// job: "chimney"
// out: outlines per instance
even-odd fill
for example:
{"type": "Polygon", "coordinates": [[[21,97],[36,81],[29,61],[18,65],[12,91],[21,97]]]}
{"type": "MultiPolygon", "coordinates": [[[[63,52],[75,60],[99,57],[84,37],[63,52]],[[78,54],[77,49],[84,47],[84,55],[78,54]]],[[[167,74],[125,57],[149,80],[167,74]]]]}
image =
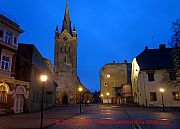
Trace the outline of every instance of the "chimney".
{"type": "Polygon", "coordinates": [[[124,63],[127,64],[127,60],[124,60],[124,63]]]}
{"type": "Polygon", "coordinates": [[[148,46],[145,46],[145,50],[148,50],[148,46]]]}
{"type": "Polygon", "coordinates": [[[165,50],[166,49],[166,45],[164,44],[160,44],[159,47],[160,50],[165,50]]]}

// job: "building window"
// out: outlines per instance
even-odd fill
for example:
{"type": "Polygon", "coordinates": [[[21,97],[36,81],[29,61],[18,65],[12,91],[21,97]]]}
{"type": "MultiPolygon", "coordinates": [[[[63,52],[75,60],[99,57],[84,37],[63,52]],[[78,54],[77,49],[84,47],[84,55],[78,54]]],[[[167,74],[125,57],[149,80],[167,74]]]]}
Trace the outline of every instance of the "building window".
{"type": "Polygon", "coordinates": [[[61,52],[64,53],[65,51],[65,45],[62,45],[61,48],[61,52]]]}
{"type": "Polygon", "coordinates": [[[156,92],[150,92],[150,101],[157,101],[157,99],[156,92]]]}
{"type": "Polygon", "coordinates": [[[107,86],[107,83],[105,81],[104,86],[107,86]]]}
{"type": "Polygon", "coordinates": [[[69,52],[70,53],[71,52],[70,47],[71,46],[68,46],[69,52]]]}
{"type": "Polygon", "coordinates": [[[66,64],[67,60],[67,56],[64,57],[64,61],[66,64]]]}
{"type": "Polygon", "coordinates": [[[148,80],[151,81],[155,81],[154,77],[154,73],[147,73],[148,75],[148,80]]]}
{"type": "Polygon", "coordinates": [[[14,45],[18,44],[17,43],[17,37],[14,37],[14,45]]]}
{"type": "Polygon", "coordinates": [[[0,38],[3,38],[3,30],[0,29],[0,38]]]}
{"type": "Polygon", "coordinates": [[[2,58],[1,65],[1,69],[5,70],[9,70],[10,66],[10,57],[4,56],[2,58]]]}
{"type": "Polygon", "coordinates": [[[13,33],[7,31],[6,33],[5,42],[12,45],[13,33]]]}
{"type": "Polygon", "coordinates": [[[176,72],[169,72],[170,81],[171,80],[176,80],[176,72]]]}
{"type": "Polygon", "coordinates": [[[178,91],[176,92],[172,92],[173,100],[174,101],[179,101],[180,100],[180,96],[178,91]]]}

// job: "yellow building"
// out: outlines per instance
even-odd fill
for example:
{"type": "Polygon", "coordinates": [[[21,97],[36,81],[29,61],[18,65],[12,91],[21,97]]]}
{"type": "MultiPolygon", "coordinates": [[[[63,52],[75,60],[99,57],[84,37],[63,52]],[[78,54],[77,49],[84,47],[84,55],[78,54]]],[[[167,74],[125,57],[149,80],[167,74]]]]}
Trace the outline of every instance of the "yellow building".
{"type": "Polygon", "coordinates": [[[102,67],[100,71],[100,87],[101,93],[100,97],[101,97],[103,103],[120,104],[131,102],[132,102],[131,85],[131,79],[130,81],[131,73],[131,63],[127,63],[127,61],[123,62],[125,63],[115,63],[115,62],[107,64],[102,67]]]}

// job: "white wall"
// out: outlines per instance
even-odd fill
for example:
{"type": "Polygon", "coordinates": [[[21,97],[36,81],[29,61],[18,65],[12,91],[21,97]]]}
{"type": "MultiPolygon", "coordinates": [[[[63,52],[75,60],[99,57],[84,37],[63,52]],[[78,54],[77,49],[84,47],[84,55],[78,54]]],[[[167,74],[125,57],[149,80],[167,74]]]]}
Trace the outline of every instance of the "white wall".
{"type": "Polygon", "coordinates": [[[166,107],[175,107],[179,106],[180,108],[180,101],[174,101],[173,98],[172,92],[179,91],[180,93],[180,85],[174,85],[171,81],[171,83],[168,82],[163,80],[165,72],[167,75],[167,70],[157,70],[153,71],[156,73],[154,75],[155,81],[149,81],[147,72],[150,72],[148,71],[140,71],[139,66],[137,66],[137,63],[135,58],[132,63],[132,75],[131,80],[132,78],[132,88],[133,92],[134,102],[138,103],[139,105],[146,106],[146,98],[147,100],[147,106],[151,105],[158,106],[162,106],[162,96],[159,90],[160,88],[164,88],[165,90],[163,94],[164,98],[164,103],[166,107]],[[150,101],[150,92],[156,92],[157,101],[150,101]],[[135,94],[137,94],[137,97],[135,97],[135,94]],[[134,73],[133,71],[134,69],[134,73]]]}

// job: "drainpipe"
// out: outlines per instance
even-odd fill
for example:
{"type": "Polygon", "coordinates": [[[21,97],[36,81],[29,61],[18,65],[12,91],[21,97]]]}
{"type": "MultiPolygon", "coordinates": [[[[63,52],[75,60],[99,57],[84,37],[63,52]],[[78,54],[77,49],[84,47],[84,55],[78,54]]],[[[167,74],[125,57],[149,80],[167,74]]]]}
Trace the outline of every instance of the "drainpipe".
{"type": "Polygon", "coordinates": [[[145,101],[145,106],[147,107],[148,106],[147,101],[146,90],[144,77],[144,73],[142,71],[143,77],[144,89],[145,101]]]}

